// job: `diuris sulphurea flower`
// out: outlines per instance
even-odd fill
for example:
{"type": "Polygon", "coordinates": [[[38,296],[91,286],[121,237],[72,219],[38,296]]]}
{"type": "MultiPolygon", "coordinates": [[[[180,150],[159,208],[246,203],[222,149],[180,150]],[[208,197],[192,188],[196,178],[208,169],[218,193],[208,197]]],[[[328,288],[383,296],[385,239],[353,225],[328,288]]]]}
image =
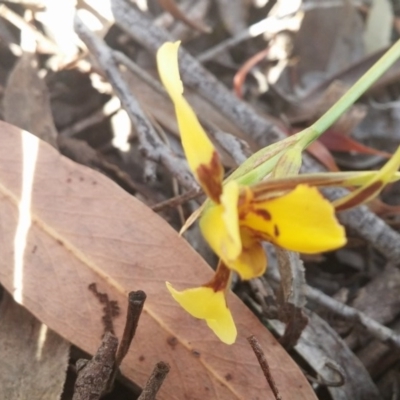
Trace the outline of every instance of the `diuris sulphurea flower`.
{"type": "MultiPolygon", "coordinates": [[[[382,170],[375,173],[330,173],[281,177],[282,173],[255,184],[245,184],[239,179],[229,179],[223,183],[224,169],[217,152],[198,120],[195,113],[183,96],[183,85],[179,75],[178,60],[178,43],[166,43],[158,50],[157,61],[160,77],[174,105],[183,147],[190,169],[210,200],[201,213],[199,223],[202,234],[220,260],[215,276],[210,282],[199,287],[178,291],[167,282],[167,288],[178,303],[194,317],[204,319],[208,325],[223,342],[230,344],[236,340],[236,329],[229,309],[226,302],[232,271],[237,272],[242,279],[247,280],[260,276],[266,271],[267,259],[261,242],[266,241],[288,250],[311,254],[338,249],[346,243],[345,231],[336,218],[334,205],[324,198],[317,188],[325,186],[360,186],[355,195],[351,194],[342,200],[337,201],[338,210],[359,204],[366,199],[376,195],[389,180],[397,179],[396,171],[400,161],[399,150],[382,170]]],[[[291,144],[288,140],[287,157],[281,170],[290,172],[302,161],[296,153],[290,154],[291,144]],[[297,165],[292,169],[289,162],[293,156],[297,165]]]]}

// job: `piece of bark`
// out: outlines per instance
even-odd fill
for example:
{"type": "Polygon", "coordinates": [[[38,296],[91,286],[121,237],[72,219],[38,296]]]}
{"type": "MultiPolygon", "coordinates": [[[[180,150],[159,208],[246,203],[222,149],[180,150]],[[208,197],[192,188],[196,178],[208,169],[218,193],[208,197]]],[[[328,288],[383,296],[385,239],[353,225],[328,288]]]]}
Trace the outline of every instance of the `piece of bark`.
{"type": "Polygon", "coordinates": [[[71,400],[98,400],[107,389],[108,383],[113,371],[118,344],[118,340],[112,333],[108,332],[104,335],[101,345],[98,350],[91,360],[78,360],[77,366],[78,372],[73,399],[71,400]]]}
{"type": "Polygon", "coordinates": [[[141,394],[137,400],[155,400],[156,395],[167,375],[171,367],[166,363],[162,362],[158,362],[155,367],[141,394]]]}
{"type": "Polygon", "coordinates": [[[280,275],[280,286],[277,297],[278,299],[278,319],[286,324],[285,331],[280,339],[280,343],[288,350],[295,346],[303,330],[308,323],[308,319],[304,313],[303,308],[306,303],[306,285],[304,265],[298,253],[289,251],[276,247],[275,250],[277,258],[280,275]]]}
{"type": "MultiPolygon", "coordinates": [[[[381,400],[380,395],[375,385],[369,375],[360,361],[348,347],[336,332],[322,319],[316,314],[307,310],[307,314],[309,322],[295,348],[295,349],[325,381],[335,384],[344,379],[344,384],[341,386],[327,386],[333,400],[359,400],[363,399],[374,400],[381,400]]],[[[269,321],[275,330],[282,334],[283,326],[279,321],[269,321]]]]}
{"type": "MultiPolygon", "coordinates": [[[[400,270],[394,265],[388,264],[383,272],[379,274],[370,282],[358,292],[357,296],[350,305],[354,308],[365,313],[369,317],[382,324],[387,324],[394,320],[400,313],[400,298],[399,294],[400,288],[400,270]]],[[[356,329],[346,339],[346,343],[352,348],[365,342],[367,338],[356,329]]]]}
{"type": "Polygon", "coordinates": [[[69,343],[38,320],[20,305],[15,302],[8,293],[4,291],[0,309],[0,399],[7,399],[32,400],[30,399],[52,400],[59,399],[63,390],[69,355],[69,343]]]}
{"type": "MultiPolygon", "coordinates": [[[[400,351],[393,350],[393,347],[387,345],[377,340],[373,340],[364,347],[358,351],[356,353],[359,358],[365,366],[369,372],[372,378],[375,379],[382,375],[383,372],[386,371],[397,363],[400,359],[400,351]]],[[[394,331],[399,332],[400,330],[400,319],[393,325],[390,326],[394,331]]]]}

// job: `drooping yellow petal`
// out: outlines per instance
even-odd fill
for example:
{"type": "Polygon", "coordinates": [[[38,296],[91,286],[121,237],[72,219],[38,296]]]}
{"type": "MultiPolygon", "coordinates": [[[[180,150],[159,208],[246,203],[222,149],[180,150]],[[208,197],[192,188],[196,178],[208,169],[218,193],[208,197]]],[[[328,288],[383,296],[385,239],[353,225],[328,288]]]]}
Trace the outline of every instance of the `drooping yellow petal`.
{"type": "Polygon", "coordinates": [[[374,176],[371,180],[361,187],[346,196],[335,201],[333,203],[337,211],[342,211],[359,205],[367,202],[377,196],[388,182],[390,182],[398,169],[400,165],[400,145],[396,151],[390,159],[374,176]]]}
{"type": "Polygon", "coordinates": [[[171,284],[167,282],[167,288],[173,297],[188,313],[197,318],[206,320],[207,324],[221,341],[227,344],[231,344],[235,342],[237,334],[237,330],[230,311],[226,303],[225,294],[225,290],[215,291],[210,287],[201,287],[189,289],[182,291],[178,291],[173,288],[171,284]]]}
{"type": "Polygon", "coordinates": [[[335,211],[331,203],[322,196],[316,188],[305,185],[298,185],[295,189],[285,195],[268,200],[259,202],[254,197],[249,203],[242,206],[240,224],[247,227],[256,232],[264,239],[274,243],[286,249],[311,254],[336,249],[346,244],[345,229],[339,224],[335,216],[335,211]]]}
{"type": "Polygon", "coordinates": [[[240,237],[238,209],[239,187],[235,181],[230,181],[224,188],[221,197],[221,204],[209,206],[204,212],[200,219],[200,228],[205,239],[216,254],[226,263],[237,258],[241,252],[242,246],[240,237]]]}
{"type": "Polygon", "coordinates": [[[197,117],[189,104],[183,96],[183,85],[180,77],[178,63],[178,50],[180,42],[171,43],[167,42],[158,49],[157,56],[157,64],[161,80],[169,95],[174,104],[183,147],[190,168],[208,196],[214,201],[219,203],[219,197],[222,191],[223,168],[218,155],[213,145],[198,121],[197,117]]]}
{"type": "Polygon", "coordinates": [[[252,236],[250,231],[245,228],[241,228],[242,250],[241,254],[233,261],[229,262],[228,267],[238,273],[242,280],[249,280],[263,275],[267,266],[267,257],[259,239],[252,236]]]}

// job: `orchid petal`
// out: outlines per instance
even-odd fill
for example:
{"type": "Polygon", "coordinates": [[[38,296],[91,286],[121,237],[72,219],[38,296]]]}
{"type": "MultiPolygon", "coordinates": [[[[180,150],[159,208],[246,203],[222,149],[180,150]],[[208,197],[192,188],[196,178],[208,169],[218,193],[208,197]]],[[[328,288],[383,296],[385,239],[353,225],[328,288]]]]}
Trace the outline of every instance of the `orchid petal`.
{"type": "Polygon", "coordinates": [[[169,95],[174,104],[183,147],[189,166],[198,181],[206,193],[214,202],[219,203],[219,197],[222,191],[223,168],[218,155],[213,145],[200,124],[196,115],[189,104],[183,96],[183,85],[180,77],[178,63],[178,50],[180,42],[173,43],[169,42],[161,46],[157,53],[157,64],[161,80],[169,95]]]}
{"type": "Polygon", "coordinates": [[[241,230],[242,250],[241,254],[233,261],[229,262],[228,267],[238,273],[243,280],[249,280],[263,275],[267,266],[267,259],[265,251],[259,239],[252,236],[250,231],[247,231],[245,228],[241,230]]]}
{"type": "Polygon", "coordinates": [[[200,220],[200,228],[206,240],[215,253],[222,258],[226,264],[238,257],[242,248],[240,236],[238,209],[239,188],[236,182],[232,181],[227,184],[221,197],[221,205],[212,205],[205,210],[200,220]]]}
{"type": "Polygon", "coordinates": [[[305,185],[298,185],[295,189],[279,197],[259,202],[255,198],[248,203],[242,206],[241,215],[243,215],[239,224],[250,229],[263,239],[269,241],[289,250],[312,254],[336,249],[346,244],[345,229],[339,224],[335,216],[335,211],[331,203],[322,196],[316,188],[305,185]]]}
{"type": "Polygon", "coordinates": [[[237,334],[237,330],[230,311],[226,303],[225,294],[225,290],[215,291],[213,288],[204,286],[180,291],[175,290],[170,283],[166,282],[167,288],[173,297],[188,313],[197,318],[206,320],[207,324],[221,341],[227,344],[231,344],[235,342],[237,334]]]}

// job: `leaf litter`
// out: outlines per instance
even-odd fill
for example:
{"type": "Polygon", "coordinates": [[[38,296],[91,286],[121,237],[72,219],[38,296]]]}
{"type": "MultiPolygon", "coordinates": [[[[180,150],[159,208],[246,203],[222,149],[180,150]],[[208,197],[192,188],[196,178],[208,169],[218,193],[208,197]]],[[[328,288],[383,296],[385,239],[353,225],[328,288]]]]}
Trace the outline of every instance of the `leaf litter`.
{"type": "MultiPolygon", "coordinates": [[[[304,279],[296,255],[281,254],[281,286],[272,277],[265,297],[256,294],[252,285],[236,284],[235,291],[250,305],[256,316],[231,295],[229,300],[239,324],[240,338],[237,345],[227,348],[213,339],[203,325],[185,316],[169,298],[163,281],[181,282],[182,289],[210,276],[209,268],[170,227],[133,196],[150,206],[167,203],[176,193],[183,193],[170,203],[179,206],[186,217],[196,210],[201,200],[185,201],[185,189],[197,190],[183,162],[171,105],[157,85],[153,55],[158,43],[169,39],[157,28],[168,28],[174,38],[183,40],[186,50],[204,60],[202,64],[218,78],[210,86],[210,77],[187,57],[183,59],[185,84],[192,86],[188,97],[223,156],[224,165],[230,169],[264,144],[311,124],[322,110],[336,81],[349,88],[383,51],[371,55],[362,40],[374,12],[369,2],[334,2],[328,7],[304,0],[288,14],[283,13],[284,2],[224,2],[166,1],[187,19],[212,29],[208,34],[196,31],[176,20],[180,14],[167,15],[156,1],[136,2],[148,5],[140,21],[156,20],[142,31],[138,22],[127,29],[124,20],[134,7],[121,0],[112,0],[114,15],[104,6],[85,0],[77,4],[84,23],[116,61],[125,89],[119,92],[111,75],[104,74],[101,53],[90,50],[91,58],[77,52],[82,46],[69,28],[65,31],[73,46],[68,47],[61,39],[62,24],[50,24],[42,14],[47,8],[38,2],[1,5],[0,32],[1,118],[50,142],[71,158],[103,173],[131,194],[125,193],[103,175],[65,159],[41,142],[33,178],[31,206],[32,224],[28,232],[23,262],[22,303],[40,321],[74,345],[92,354],[98,350],[104,330],[105,307],[88,287],[92,284],[120,307],[120,315],[111,318],[118,339],[122,337],[127,294],[132,290],[145,290],[148,298],[135,339],[122,365],[122,373],[137,384],[144,386],[157,362],[169,362],[171,369],[156,398],[275,398],[245,338],[253,334],[260,340],[281,398],[359,399],[392,398],[398,376],[398,353],[382,334],[398,334],[400,307],[395,296],[397,277],[395,264],[399,237],[365,208],[343,220],[349,229],[349,253],[302,257],[306,267],[304,279]],[[134,119],[123,129],[119,115],[131,106],[133,97],[151,126],[159,126],[146,138],[134,119]],[[245,103],[235,101],[232,93],[220,91],[220,82],[233,89],[233,78],[243,64],[262,51],[257,64],[252,66],[240,87],[245,103]],[[259,324],[276,309],[275,318],[286,323],[295,339],[286,343],[301,370],[268,331],[284,338],[285,327],[274,320],[259,324]],[[25,53],[19,35],[22,29],[38,41],[35,55],[25,53]],[[268,16],[270,24],[254,37],[246,30],[268,16]],[[109,98],[119,97],[125,110],[104,111],[109,98]],[[131,133],[124,139],[114,140],[122,131],[131,133]],[[349,308],[340,311],[340,301],[349,308]],[[303,369],[314,389],[304,379],[303,369]],[[179,192],[172,181],[180,181],[179,192]],[[120,149],[113,144],[125,141],[120,149]],[[264,51],[274,44],[274,51],[264,51]]],[[[398,61],[364,96],[311,154],[329,168],[376,169],[384,162],[382,156],[393,153],[398,144],[398,61]]],[[[1,123],[2,147],[0,160],[2,259],[0,279],[4,288],[15,295],[14,244],[22,182],[22,136],[33,144],[30,134],[1,123]]],[[[388,223],[398,230],[397,184],[370,205],[388,223]]],[[[179,214],[174,208],[161,206],[159,214],[177,230],[181,225],[179,214]]],[[[190,234],[190,243],[214,266],[215,262],[198,234],[190,234]]],[[[57,369],[65,372],[65,352],[57,369]]],[[[73,13],[62,16],[72,24],[73,13]]],[[[305,159],[306,169],[316,164],[305,159]]],[[[257,286],[268,288],[265,279],[257,286]]],[[[10,307],[3,298],[2,307],[10,307]]]]}

